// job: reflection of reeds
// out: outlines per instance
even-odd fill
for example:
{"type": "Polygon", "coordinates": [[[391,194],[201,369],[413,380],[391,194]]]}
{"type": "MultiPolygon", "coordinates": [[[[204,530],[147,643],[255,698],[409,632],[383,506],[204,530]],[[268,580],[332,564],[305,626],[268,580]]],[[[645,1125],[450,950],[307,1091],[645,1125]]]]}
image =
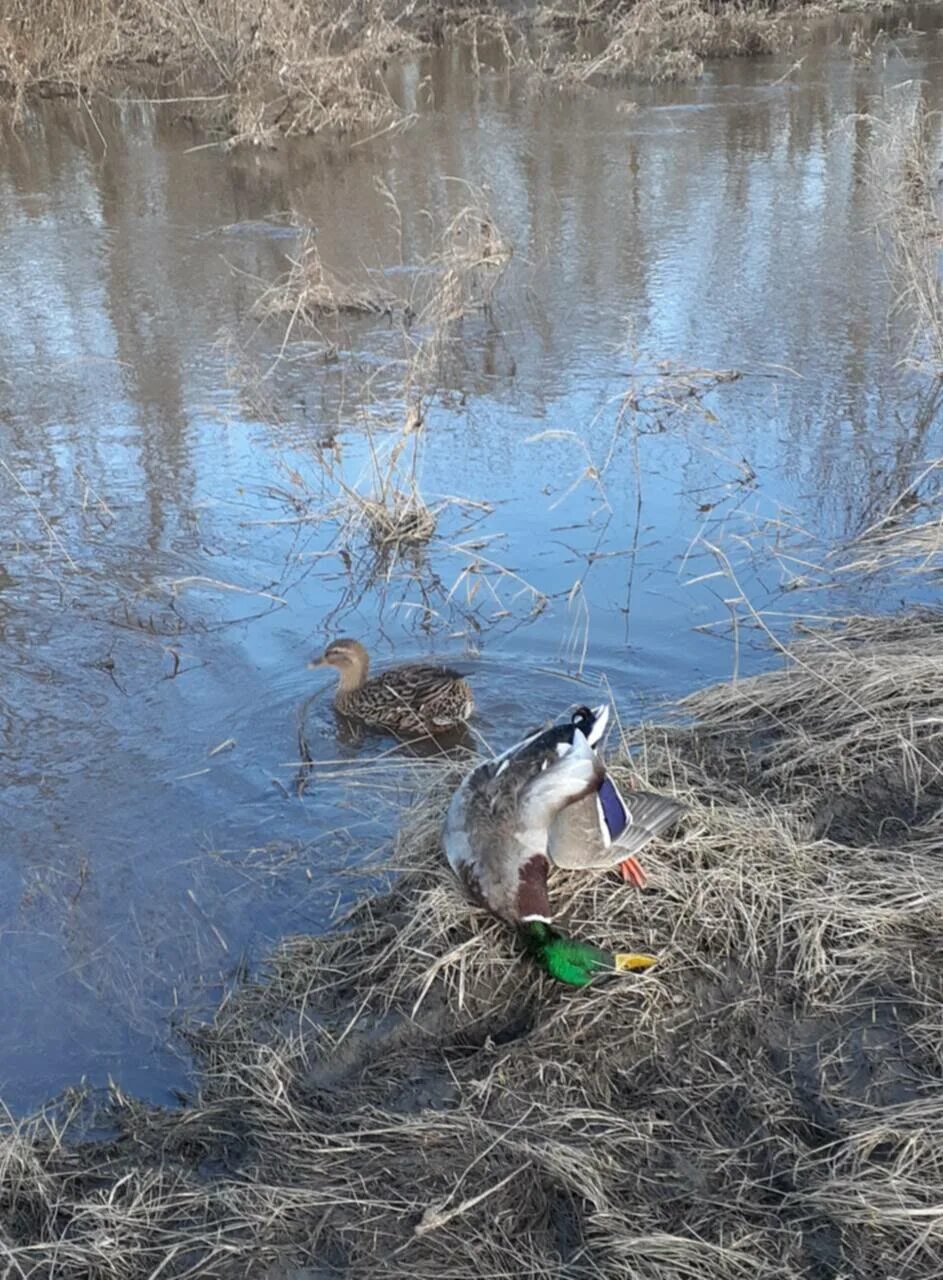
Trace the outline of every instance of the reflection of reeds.
{"type": "MultiPolygon", "coordinates": [[[[275,360],[265,375],[244,388],[258,405],[265,385],[271,421],[279,422],[270,379],[295,340],[298,322],[348,312],[399,316],[404,356],[382,370],[368,372],[359,386],[346,379],[344,416],[335,430],[363,435],[369,456],[352,476],[342,450],[317,447],[312,454],[316,472],[309,484],[292,462],[290,502],[311,524],[326,520],[337,524],[348,561],[352,555],[361,582],[351,584],[350,599],[400,574],[418,586],[422,602],[401,602],[421,612],[425,627],[457,611],[472,631],[482,625],[475,617],[487,602],[492,621],[512,616],[498,586],[503,582],[513,593],[513,601],[526,600],[532,612],[543,608],[546,597],[517,574],[483,552],[495,536],[475,541],[438,537],[440,517],[449,508],[460,510],[477,522],[491,505],[445,494],[430,502],[421,491],[421,474],[427,410],[451,372],[450,361],[467,335],[463,322],[489,310],[512,257],[512,245],[500,231],[485,191],[463,182],[463,203],[436,233],[431,251],[417,263],[412,293],[402,301],[346,279],[326,265],[311,237],[291,259],[289,272],[260,295],[254,311],[264,319],[286,319],[275,360]],[[461,564],[451,588],[421,552],[436,539],[436,550],[461,564]]],[[[380,182],[377,188],[396,225],[402,223],[393,193],[380,182]]]]}
{"type": "Polygon", "coordinates": [[[689,805],[682,832],[649,848],[650,891],[642,898],[605,875],[557,873],[551,891],[570,931],[609,947],[630,945],[661,953],[662,963],[642,978],[612,979],[578,993],[555,986],[517,953],[510,930],[469,906],[441,856],[441,817],[460,768],[446,761],[410,765],[426,777],[425,796],[406,818],[391,861],[400,875],[390,892],[364,900],[327,936],[286,939],[260,978],[228,996],[212,1025],[189,1029],[200,1084],[195,1097],[172,1109],[136,1102],[114,1089],[102,1114],[80,1093],[35,1120],[9,1126],[3,1141],[2,1255],[11,1272],[120,1280],[163,1274],[217,1277],[331,1263],[353,1276],[624,1275],[653,1280],[771,1276],[804,1280],[824,1253],[847,1280],[916,1279],[943,1271],[943,1242],[934,1227],[943,1196],[940,899],[943,632],[936,615],[857,621],[810,638],[778,673],[705,691],[686,705],[687,724],[636,730],[637,770],[617,763],[615,776],[672,791],[689,805]]]}
{"type": "Polygon", "coordinates": [[[868,118],[875,132],[869,155],[869,182],[878,207],[879,228],[893,284],[897,292],[896,307],[912,321],[912,357],[938,376],[943,376],[943,288],[940,277],[940,253],[943,242],[943,229],[936,206],[939,135],[939,120],[919,96],[915,101],[900,101],[887,106],[884,112],[868,118]]]}

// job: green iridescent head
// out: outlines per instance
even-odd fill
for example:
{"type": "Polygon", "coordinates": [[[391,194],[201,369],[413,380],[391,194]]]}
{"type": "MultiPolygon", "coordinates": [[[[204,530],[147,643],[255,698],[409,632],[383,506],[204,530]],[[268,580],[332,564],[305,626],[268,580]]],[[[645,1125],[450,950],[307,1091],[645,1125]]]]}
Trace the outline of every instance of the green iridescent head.
{"type": "Polygon", "coordinates": [[[521,936],[525,948],[543,970],[556,979],[573,986],[586,986],[598,974],[629,970],[638,971],[646,969],[656,962],[654,957],[635,953],[611,953],[589,944],[565,937],[542,921],[527,921],[521,928],[521,936]]]}

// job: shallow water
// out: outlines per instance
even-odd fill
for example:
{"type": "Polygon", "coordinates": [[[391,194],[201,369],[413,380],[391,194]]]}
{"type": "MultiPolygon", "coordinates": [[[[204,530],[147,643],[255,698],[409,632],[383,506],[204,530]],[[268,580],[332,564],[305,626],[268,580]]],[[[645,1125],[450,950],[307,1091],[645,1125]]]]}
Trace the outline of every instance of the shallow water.
{"type": "Polygon", "coordinates": [[[311,702],[305,737],[320,768],[297,797],[296,711],[326,680],[304,663],[332,634],[358,634],[381,661],[433,651],[468,666],[478,695],[478,731],[496,747],[608,681],[622,715],[775,659],[753,631],[726,626],[741,590],[777,627],[785,614],[839,614],[877,602],[864,588],[782,594],[784,563],[737,540],[769,519],[800,528],[824,549],[862,529],[939,449],[940,428],[921,381],[905,368],[864,168],[871,131],[858,119],[882,93],[919,94],[941,107],[943,43],[937,34],[899,35],[859,65],[826,29],[795,71],[790,58],[724,62],[695,86],[538,96],[501,73],[472,79],[458,54],[422,62],[397,74],[396,91],[420,112],[413,129],[341,151],[306,143],[227,156],[186,125],[128,105],[108,119],[48,106],[0,149],[0,229],[5,287],[0,295],[0,630],[4,861],[1,889],[0,1096],[19,1111],[83,1076],[158,1099],[187,1081],[187,1065],[168,1033],[174,1019],[211,1003],[284,932],[322,929],[363,881],[357,868],[390,863],[390,836],[414,770],[369,767],[390,743],[339,744],[326,697],[311,702]],[[249,309],[298,246],[297,226],[313,228],[325,263],[404,294],[420,277],[436,233],[469,197],[465,181],[488,187],[495,221],[515,246],[512,266],[490,313],[468,317],[454,335],[420,441],[421,491],[489,503],[490,509],[446,507],[428,551],[370,582],[361,547],[316,513],[336,497],[321,460],[356,482],[370,457],[356,390],[373,375],[372,419],[381,452],[391,446],[379,415],[393,403],[405,338],[397,317],[345,318],[324,342],[301,328],[275,368],[285,322],[257,323],[249,309]],[[664,368],[740,371],[704,397],[650,392],[664,368]],[[249,388],[234,342],[269,376],[249,388]],[[720,576],[707,542],[731,555],[738,580],[720,576]],[[629,386],[641,404],[619,416],[629,386]]]}

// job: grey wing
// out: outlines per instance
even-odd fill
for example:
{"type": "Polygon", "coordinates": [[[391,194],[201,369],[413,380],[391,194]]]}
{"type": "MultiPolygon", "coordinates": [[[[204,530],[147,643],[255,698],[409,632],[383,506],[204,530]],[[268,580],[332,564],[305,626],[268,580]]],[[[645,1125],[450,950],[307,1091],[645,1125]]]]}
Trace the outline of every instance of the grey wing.
{"type": "Polygon", "coordinates": [[[626,798],[630,823],[612,846],[612,853],[620,855],[614,861],[619,861],[636,853],[652,839],[660,835],[675,823],[684,811],[685,806],[672,798],[644,792],[632,792],[626,798]]]}
{"type": "Polygon", "coordinates": [[[583,734],[578,729],[573,735],[572,743],[560,743],[554,751],[546,753],[542,768],[523,787],[518,802],[519,835],[527,831],[540,836],[539,847],[545,848],[548,830],[554,818],[562,809],[596,792],[604,772],[603,765],[583,734]]]}
{"type": "Polygon", "coordinates": [[[613,866],[617,861],[612,852],[612,842],[603,824],[598,795],[594,793],[569,805],[558,813],[550,827],[547,852],[554,866],[572,870],[613,866]]]}
{"type": "Polygon", "coordinates": [[[597,795],[591,795],[563,810],[551,826],[548,844],[548,854],[554,865],[567,869],[603,869],[615,866],[639,852],[649,841],[668,829],[683,811],[684,806],[672,799],[646,792],[634,792],[624,799],[629,821],[615,842],[608,837],[597,795]]]}

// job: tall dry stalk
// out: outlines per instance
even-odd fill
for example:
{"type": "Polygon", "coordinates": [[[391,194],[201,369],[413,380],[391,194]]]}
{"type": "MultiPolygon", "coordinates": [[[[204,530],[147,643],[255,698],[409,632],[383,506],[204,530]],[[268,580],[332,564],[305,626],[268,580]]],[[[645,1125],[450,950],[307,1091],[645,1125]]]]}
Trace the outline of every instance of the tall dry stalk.
{"type": "MultiPolygon", "coordinates": [[[[316,518],[339,522],[347,544],[357,544],[362,535],[381,557],[385,573],[402,550],[421,547],[434,537],[439,515],[452,500],[427,503],[420,490],[422,445],[426,410],[440,387],[449,355],[461,338],[461,322],[489,307],[513,254],[511,244],[498,229],[486,192],[464,183],[466,200],[437,236],[435,248],[416,274],[417,285],[409,299],[397,298],[373,285],[344,278],[325,264],[313,235],[305,233],[284,277],[262,292],[252,310],[264,320],[286,318],[276,361],[285,355],[300,323],[317,324],[343,314],[382,315],[400,322],[405,356],[390,372],[400,380],[395,391],[374,370],[352,394],[360,424],[366,434],[369,460],[356,478],[346,474],[344,463],[330,451],[317,451],[318,466],[337,496],[333,503],[312,503],[316,518]],[[386,388],[381,397],[376,388],[380,383],[386,388]]],[[[382,186],[379,193],[398,222],[402,220],[392,193],[382,186]]]]}
{"type": "Polygon", "coordinates": [[[940,255],[943,244],[943,229],[937,207],[937,196],[940,149],[940,121],[938,113],[931,112],[919,92],[912,100],[886,100],[884,110],[869,117],[875,134],[868,158],[869,181],[878,209],[878,229],[896,294],[895,309],[910,319],[912,334],[909,358],[936,376],[943,376],[943,285],[940,278],[940,255]]]}

